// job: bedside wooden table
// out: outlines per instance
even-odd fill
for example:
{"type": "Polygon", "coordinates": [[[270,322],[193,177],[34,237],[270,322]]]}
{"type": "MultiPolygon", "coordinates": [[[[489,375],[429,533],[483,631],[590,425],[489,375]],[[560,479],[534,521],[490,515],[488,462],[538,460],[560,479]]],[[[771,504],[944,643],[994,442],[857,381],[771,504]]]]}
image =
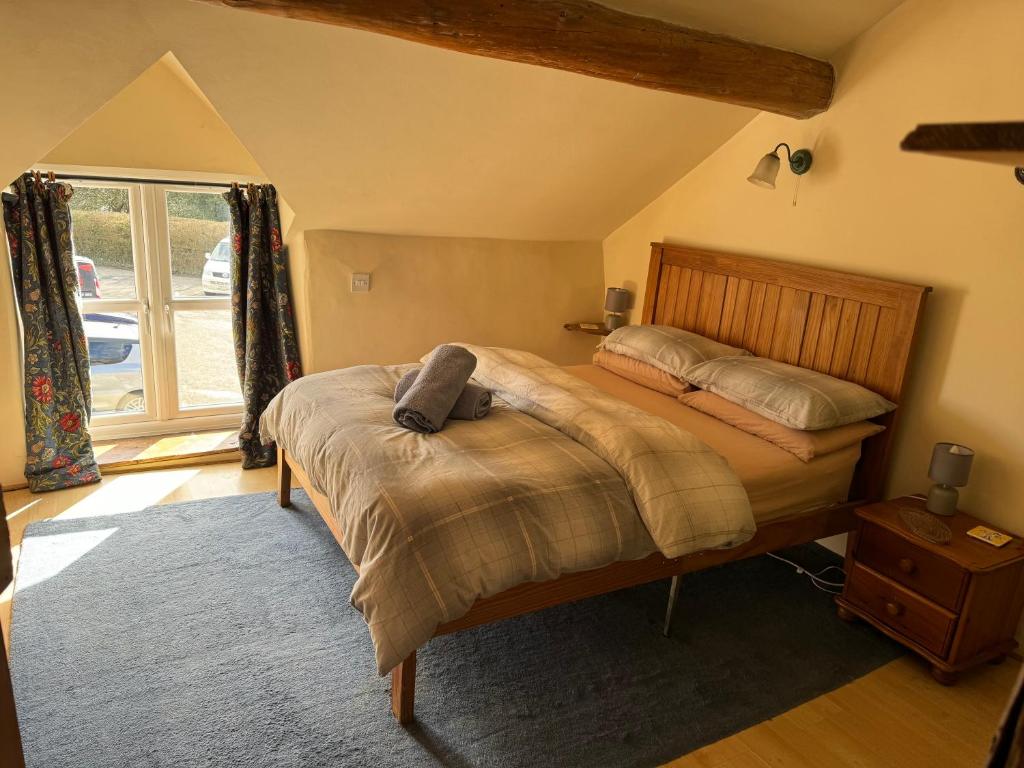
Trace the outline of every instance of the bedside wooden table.
{"type": "Polygon", "coordinates": [[[905,497],[857,508],[858,526],[849,536],[845,563],[846,581],[842,595],[836,598],[840,618],[851,620],[859,617],[928,660],[933,677],[945,686],[955,683],[959,672],[987,661],[998,663],[1017,646],[1014,636],[1024,605],[1024,540],[1017,537],[1000,549],[966,536],[967,529],[986,524],[960,511],[953,516],[940,518],[953,530],[950,544],[935,544],[913,534],[898,516],[901,506],[924,510],[924,499],[905,497]]]}

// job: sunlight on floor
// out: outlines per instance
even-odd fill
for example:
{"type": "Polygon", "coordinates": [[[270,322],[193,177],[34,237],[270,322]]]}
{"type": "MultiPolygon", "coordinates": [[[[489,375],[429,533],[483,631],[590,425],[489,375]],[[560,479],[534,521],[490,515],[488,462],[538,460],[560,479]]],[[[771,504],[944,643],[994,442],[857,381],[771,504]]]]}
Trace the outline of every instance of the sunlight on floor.
{"type": "Polygon", "coordinates": [[[221,447],[228,438],[238,430],[227,430],[218,432],[208,432],[179,436],[173,436],[161,439],[138,454],[137,459],[145,459],[162,457],[170,455],[196,453],[215,450],[221,447]]]}
{"type": "MultiPolygon", "coordinates": [[[[186,468],[154,470],[122,475],[107,475],[101,483],[35,495],[24,489],[4,493],[11,537],[11,553],[17,574],[23,533],[26,526],[41,520],[95,518],[126,513],[165,503],[269,491],[275,487],[276,472],[273,467],[242,472],[237,464],[209,464],[186,468]]],[[[9,588],[0,598],[0,627],[9,646],[12,593],[9,588]]]]}
{"type": "Polygon", "coordinates": [[[74,504],[58,515],[54,519],[70,519],[120,514],[137,511],[156,504],[179,487],[196,477],[200,473],[200,469],[182,469],[159,472],[120,475],[104,481],[100,488],[74,504]]]}
{"type": "Polygon", "coordinates": [[[31,561],[37,565],[33,567],[20,566],[14,591],[17,593],[42,582],[56,575],[98,546],[119,529],[108,528],[47,536],[32,536],[30,546],[35,550],[43,550],[31,561]]]}
{"type": "MultiPolygon", "coordinates": [[[[14,582],[11,582],[0,594],[0,616],[6,616],[10,612],[14,589],[14,582]]],[[[10,646],[7,630],[6,621],[3,624],[5,646],[9,648],[10,646]]]]}
{"type": "Polygon", "coordinates": [[[207,454],[230,454],[238,450],[238,428],[216,430],[102,440],[94,443],[94,448],[102,468],[115,465],[129,465],[157,460],[196,456],[207,454]]]}
{"type": "Polygon", "coordinates": [[[11,521],[20,515],[30,512],[34,507],[38,506],[41,502],[37,497],[20,506],[14,508],[13,511],[8,512],[6,520],[11,521]]]}
{"type": "Polygon", "coordinates": [[[116,447],[115,444],[107,444],[103,445],[94,443],[93,448],[93,452],[96,459],[100,459],[106,453],[116,447]]]}

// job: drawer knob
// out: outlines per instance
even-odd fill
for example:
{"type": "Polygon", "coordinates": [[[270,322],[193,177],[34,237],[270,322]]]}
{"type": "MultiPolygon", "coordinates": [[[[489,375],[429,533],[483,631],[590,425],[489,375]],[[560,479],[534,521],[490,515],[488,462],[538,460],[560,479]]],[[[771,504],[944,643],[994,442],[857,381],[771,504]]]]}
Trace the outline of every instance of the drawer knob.
{"type": "Polygon", "coordinates": [[[899,570],[905,574],[912,574],[916,569],[916,565],[912,559],[908,558],[901,558],[898,563],[899,570]]]}
{"type": "Polygon", "coordinates": [[[896,617],[902,614],[903,610],[903,606],[898,603],[894,601],[890,601],[885,604],[885,609],[887,614],[893,617],[896,617]]]}

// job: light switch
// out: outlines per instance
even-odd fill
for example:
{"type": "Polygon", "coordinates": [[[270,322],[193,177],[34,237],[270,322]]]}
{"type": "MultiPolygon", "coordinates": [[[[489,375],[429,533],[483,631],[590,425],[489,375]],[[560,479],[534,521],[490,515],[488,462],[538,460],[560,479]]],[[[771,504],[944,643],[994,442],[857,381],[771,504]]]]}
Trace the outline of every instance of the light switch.
{"type": "Polygon", "coordinates": [[[351,292],[369,292],[370,288],[370,281],[371,277],[370,273],[352,273],[351,292]]]}

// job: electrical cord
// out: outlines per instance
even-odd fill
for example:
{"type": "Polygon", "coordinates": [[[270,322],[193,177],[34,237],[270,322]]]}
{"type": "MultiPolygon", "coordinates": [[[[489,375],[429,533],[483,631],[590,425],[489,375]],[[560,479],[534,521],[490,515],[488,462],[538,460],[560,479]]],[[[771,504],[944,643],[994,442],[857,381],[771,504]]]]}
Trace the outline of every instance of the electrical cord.
{"type": "Polygon", "coordinates": [[[828,581],[821,576],[831,570],[837,570],[845,576],[845,572],[842,567],[835,565],[828,566],[815,573],[813,573],[796,563],[769,551],[768,556],[791,566],[795,569],[797,574],[806,575],[810,580],[813,586],[822,591],[831,594],[840,594],[844,585],[842,581],[838,582],[828,581]],[[835,588],[839,589],[830,589],[830,587],[835,588]]]}

